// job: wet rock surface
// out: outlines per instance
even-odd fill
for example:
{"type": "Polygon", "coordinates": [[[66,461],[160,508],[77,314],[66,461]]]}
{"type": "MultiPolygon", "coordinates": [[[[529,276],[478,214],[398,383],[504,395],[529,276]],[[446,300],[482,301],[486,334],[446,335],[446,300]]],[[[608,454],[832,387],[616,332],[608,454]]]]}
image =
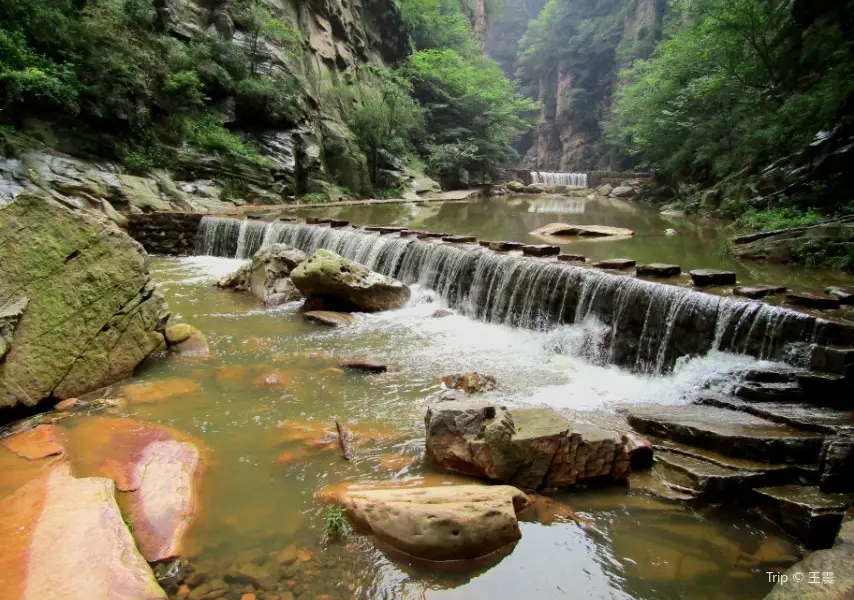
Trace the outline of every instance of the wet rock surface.
{"type": "Polygon", "coordinates": [[[461,485],[407,489],[347,490],[332,499],[346,508],[349,519],[360,529],[371,532],[380,541],[405,554],[429,561],[462,561],[479,559],[501,550],[519,540],[521,536],[516,514],[531,505],[531,499],[520,490],[509,486],[494,486],[461,485]]]}
{"type": "Polygon", "coordinates": [[[852,498],[842,495],[822,493],[816,486],[786,485],[773,487],[758,488],[753,492],[757,495],[760,509],[789,533],[801,541],[810,549],[823,549],[832,546],[841,525],[844,513],[852,498]]]}
{"type": "Polygon", "coordinates": [[[636,261],[632,259],[622,258],[613,258],[611,259],[607,259],[593,263],[593,266],[597,268],[613,270],[626,270],[635,267],[636,261]]]}
{"type": "Polygon", "coordinates": [[[306,253],[285,244],[277,243],[259,250],[252,258],[250,262],[231,274],[217,281],[217,286],[238,291],[248,291],[270,308],[301,299],[302,295],[290,279],[291,272],[307,258],[306,253]]]}
{"type": "Polygon", "coordinates": [[[848,305],[854,304],[854,289],[836,286],[832,286],[825,289],[825,293],[831,296],[838,298],[841,304],[848,305]]]}
{"type": "Polygon", "coordinates": [[[388,365],[380,361],[367,359],[357,359],[346,359],[340,362],[339,366],[345,369],[358,372],[375,373],[383,373],[388,371],[388,365]]]}
{"type": "Polygon", "coordinates": [[[562,253],[557,256],[557,260],[564,262],[574,262],[583,263],[586,261],[586,257],[582,254],[568,253],[562,253]]]}
{"type": "Polygon", "coordinates": [[[765,285],[754,285],[752,286],[736,286],[733,290],[733,295],[745,297],[752,299],[758,299],[786,292],[787,288],[785,286],[765,285]]]}
{"type": "Polygon", "coordinates": [[[184,323],[168,326],[164,333],[167,346],[170,352],[185,356],[207,356],[209,353],[209,347],[206,339],[203,333],[194,326],[184,323]]]}
{"type": "Polygon", "coordinates": [[[442,383],[446,388],[463,391],[467,394],[473,394],[493,390],[498,386],[495,377],[474,372],[455,374],[445,376],[441,378],[442,383]]]}
{"type": "Polygon", "coordinates": [[[542,244],[538,244],[530,245],[526,244],[521,247],[523,255],[536,257],[555,256],[560,253],[560,248],[557,246],[542,244]]]}
{"type": "Polygon", "coordinates": [[[353,316],[347,313],[321,310],[304,312],[302,315],[305,320],[330,327],[346,327],[350,325],[354,322],[353,316]]]}
{"type": "Polygon", "coordinates": [[[825,294],[820,294],[805,292],[790,292],[786,294],[786,303],[795,305],[821,309],[834,309],[839,308],[841,303],[838,297],[825,294]]]}
{"type": "Polygon", "coordinates": [[[649,264],[637,265],[636,270],[636,274],[639,276],[644,276],[662,278],[667,278],[679,276],[681,274],[682,270],[679,265],[675,265],[660,263],[651,263],[649,264]]]}
{"type": "Polygon", "coordinates": [[[617,480],[624,478],[629,473],[629,459],[626,439],[615,433],[588,424],[572,423],[549,408],[510,409],[477,401],[448,401],[437,403],[428,408],[425,423],[427,431],[427,448],[434,465],[444,469],[529,489],[567,487],[592,479],[617,480]]]}
{"type": "Polygon", "coordinates": [[[291,274],[291,279],[296,287],[306,296],[330,297],[353,306],[355,310],[370,312],[400,308],[405,305],[410,296],[409,288],[397,280],[385,276],[327,250],[318,250],[314,255],[300,264],[291,274]]]}
{"type": "Polygon", "coordinates": [[[722,285],[734,285],[736,282],[736,272],[713,269],[696,269],[689,272],[694,285],[698,287],[722,285]]]}
{"type": "Polygon", "coordinates": [[[17,240],[14,244],[0,244],[0,306],[25,296],[29,300],[21,320],[15,329],[10,350],[0,364],[0,406],[34,405],[50,395],[60,398],[73,397],[128,377],[142,360],[164,342],[162,334],[168,314],[161,295],[156,291],[148,273],[148,257],[139,245],[122,232],[106,227],[92,219],[73,212],[46,198],[23,194],[0,210],[0,238],[17,240]]]}

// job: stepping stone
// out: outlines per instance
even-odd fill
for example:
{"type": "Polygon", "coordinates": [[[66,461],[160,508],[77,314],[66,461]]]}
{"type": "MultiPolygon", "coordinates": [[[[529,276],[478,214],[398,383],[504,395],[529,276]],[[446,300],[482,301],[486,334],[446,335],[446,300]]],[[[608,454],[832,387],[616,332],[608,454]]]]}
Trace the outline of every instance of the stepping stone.
{"type": "Polygon", "coordinates": [[[320,224],[321,222],[321,217],[306,217],[305,222],[307,224],[320,224]]]}
{"type": "Polygon", "coordinates": [[[477,242],[476,236],[464,235],[449,235],[441,238],[444,242],[453,243],[473,243],[477,242]]]}
{"type": "Polygon", "coordinates": [[[842,430],[854,428],[854,412],[793,402],[767,402],[757,403],[729,397],[706,397],[699,399],[697,403],[745,412],[767,420],[789,425],[798,429],[828,434],[834,434],[842,430]]]}
{"type": "Polygon", "coordinates": [[[557,255],[557,260],[565,262],[576,262],[583,263],[586,261],[586,257],[581,254],[577,254],[563,253],[557,255]]]}
{"type": "Polygon", "coordinates": [[[693,404],[684,406],[640,405],[627,407],[626,414],[629,424],[638,432],[659,437],[710,450],[724,455],[774,463],[817,463],[823,440],[820,434],[803,431],[745,413],[711,406],[693,404]]]}
{"type": "Polygon", "coordinates": [[[791,292],[786,294],[786,302],[790,304],[807,307],[821,309],[835,309],[839,308],[841,303],[839,298],[825,294],[820,294],[805,292],[791,292]]]}
{"type": "Polygon", "coordinates": [[[714,269],[696,269],[689,272],[694,285],[699,287],[703,286],[724,285],[736,285],[736,273],[731,271],[726,271],[714,269]]]}
{"type": "Polygon", "coordinates": [[[303,318],[308,321],[331,327],[343,327],[351,325],[354,320],[351,314],[345,313],[321,310],[309,311],[302,314],[303,318]]]}
{"type": "Polygon", "coordinates": [[[678,265],[659,263],[649,263],[651,264],[638,265],[636,269],[636,274],[640,276],[645,276],[662,278],[666,278],[678,276],[682,273],[681,267],[678,265]]]}
{"type": "Polygon", "coordinates": [[[661,470],[668,482],[696,491],[696,495],[706,500],[719,499],[723,497],[733,500],[732,496],[745,493],[752,488],[774,484],[771,475],[761,471],[743,471],[722,466],[705,460],[699,457],[659,449],[655,454],[656,464],[661,466],[661,470]]]}
{"type": "MultiPolygon", "coordinates": [[[[518,242],[506,241],[488,241],[484,244],[491,250],[501,252],[519,250],[523,248],[524,244],[518,242]]],[[[483,244],[485,242],[480,242],[483,244]]]]}
{"type": "Polygon", "coordinates": [[[318,220],[318,223],[325,224],[329,224],[332,228],[343,227],[349,225],[349,221],[341,219],[330,218],[322,218],[318,220]]]}
{"type": "Polygon", "coordinates": [[[787,288],[784,286],[762,285],[757,285],[753,286],[738,286],[733,289],[733,295],[745,297],[752,299],[758,299],[777,294],[786,292],[787,288]]]}
{"type": "Polygon", "coordinates": [[[811,350],[810,361],[810,370],[847,375],[854,375],[854,348],[839,347],[833,346],[814,345],[811,350]]]}
{"type": "Polygon", "coordinates": [[[522,245],[521,249],[523,253],[523,255],[536,257],[555,256],[560,254],[560,249],[558,246],[542,244],[536,244],[534,245],[522,245]]]}
{"type": "Polygon", "coordinates": [[[793,371],[781,370],[772,370],[752,369],[745,372],[744,377],[745,381],[764,383],[792,383],[796,382],[796,377],[797,373],[793,371]]]}
{"type": "Polygon", "coordinates": [[[650,470],[630,473],[629,486],[632,491],[641,493],[663,502],[683,504],[690,504],[698,502],[698,497],[693,490],[675,485],[666,481],[666,473],[662,472],[660,465],[656,465],[650,470]]]}
{"type": "Polygon", "coordinates": [[[378,232],[383,235],[395,233],[398,233],[407,229],[406,227],[398,226],[365,226],[362,228],[366,231],[378,232]]]}
{"type": "Polygon", "coordinates": [[[674,441],[650,436],[650,440],[656,453],[664,450],[674,453],[696,458],[726,468],[734,470],[755,473],[759,472],[771,475],[777,484],[796,482],[806,477],[810,479],[817,479],[818,473],[818,465],[801,465],[779,464],[755,461],[750,459],[727,456],[713,451],[684,444],[674,441]]]}
{"type": "Polygon", "coordinates": [[[775,383],[748,382],[737,387],[734,392],[737,397],[747,400],[758,402],[791,401],[799,401],[803,399],[802,391],[799,385],[793,382],[775,383]]]}
{"type": "Polygon", "coordinates": [[[838,298],[841,304],[846,305],[854,305],[854,289],[835,286],[826,287],[825,293],[831,296],[838,298]]]}
{"type": "Polygon", "coordinates": [[[753,490],[761,511],[773,521],[780,525],[782,529],[799,540],[809,549],[829,548],[833,545],[840,528],[844,514],[852,499],[849,495],[839,494],[824,494],[816,486],[790,485],[760,488],[753,490]]]}
{"type": "Polygon", "coordinates": [[[438,309],[431,314],[431,318],[443,318],[451,316],[454,314],[453,311],[446,309],[438,309]]]}
{"type": "Polygon", "coordinates": [[[339,366],[346,369],[357,371],[372,373],[383,373],[388,370],[388,366],[380,361],[364,359],[348,359],[340,362],[339,366]]]}
{"type": "Polygon", "coordinates": [[[294,217],[287,216],[289,217],[280,217],[276,219],[277,221],[282,222],[295,222],[298,220],[294,217]]]}
{"type": "Polygon", "coordinates": [[[424,239],[443,238],[451,235],[447,233],[435,232],[419,232],[417,235],[418,239],[424,239]]]}
{"type": "Polygon", "coordinates": [[[600,261],[593,264],[594,267],[612,270],[623,270],[635,267],[636,261],[632,259],[620,258],[613,258],[600,261]]]}

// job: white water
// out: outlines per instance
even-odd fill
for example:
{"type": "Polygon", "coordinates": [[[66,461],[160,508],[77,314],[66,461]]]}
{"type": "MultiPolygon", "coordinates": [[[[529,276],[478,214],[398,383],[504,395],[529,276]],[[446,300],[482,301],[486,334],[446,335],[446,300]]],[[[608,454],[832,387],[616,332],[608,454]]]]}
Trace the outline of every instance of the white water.
{"type": "Polygon", "coordinates": [[[532,184],[560,185],[565,186],[587,188],[587,173],[577,172],[559,172],[537,171],[531,171],[532,184]]]}

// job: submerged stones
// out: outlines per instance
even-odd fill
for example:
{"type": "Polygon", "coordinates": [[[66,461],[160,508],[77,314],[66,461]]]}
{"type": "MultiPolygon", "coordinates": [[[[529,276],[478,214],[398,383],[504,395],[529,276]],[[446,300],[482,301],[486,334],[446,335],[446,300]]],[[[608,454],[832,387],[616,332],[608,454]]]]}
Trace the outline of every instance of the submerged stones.
{"type": "Polygon", "coordinates": [[[531,499],[523,492],[511,486],[454,485],[449,486],[402,489],[344,490],[331,499],[344,507],[348,517],[357,528],[371,532],[379,540],[399,552],[427,561],[463,561],[481,559],[510,546],[522,538],[516,514],[531,506],[531,499]]]}
{"type": "Polygon", "coordinates": [[[26,430],[3,439],[2,445],[19,456],[32,460],[36,460],[52,456],[64,454],[64,449],[59,440],[57,426],[50,424],[41,424],[32,429],[26,430]]]}
{"type": "Polygon", "coordinates": [[[696,269],[689,272],[693,283],[696,287],[726,285],[736,285],[736,272],[714,269],[696,269]]]}
{"type": "Polygon", "coordinates": [[[138,364],[162,344],[168,312],[149,275],[147,255],[138,244],[122,232],[67,209],[50,199],[24,193],[0,209],[0,239],[15,242],[0,244],[0,307],[27,298],[28,302],[16,319],[14,328],[4,327],[2,348],[5,355],[0,361],[0,407],[22,405],[33,406],[48,397],[64,398],[76,396],[113,383],[131,375],[138,364]]]}
{"type": "Polygon", "coordinates": [[[427,448],[434,465],[444,469],[493,481],[515,485],[524,489],[560,488],[595,479],[618,480],[625,478],[629,471],[629,457],[626,439],[616,433],[585,424],[571,422],[549,408],[523,408],[510,410],[504,407],[481,402],[451,400],[429,406],[425,419],[427,434],[427,448]]]}
{"type": "Polygon", "coordinates": [[[328,250],[321,249],[308,259],[300,264],[291,274],[291,279],[296,287],[309,298],[314,297],[330,298],[360,311],[371,312],[394,309],[403,307],[411,295],[408,287],[396,280],[372,271],[364,266],[342,257],[328,250]]]}

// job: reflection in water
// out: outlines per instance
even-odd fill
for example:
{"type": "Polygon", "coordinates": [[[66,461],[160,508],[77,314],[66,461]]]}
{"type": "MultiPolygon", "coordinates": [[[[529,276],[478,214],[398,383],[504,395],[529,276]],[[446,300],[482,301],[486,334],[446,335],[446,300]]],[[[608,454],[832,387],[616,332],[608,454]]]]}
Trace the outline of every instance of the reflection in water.
{"type": "Polygon", "coordinates": [[[717,352],[682,364],[668,377],[645,377],[583,361],[575,351],[578,336],[569,328],[545,332],[518,330],[461,317],[429,318],[442,302],[434,293],[416,287],[411,303],[401,311],[358,315],[354,327],[332,331],[303,322],[292,305],[265,311],[248,295],[213,288],[212,279],[243,264],[238,259],[194,258],[153,260],[153,272],[175,316],[204,330],[213,354],[207,360],[153,357],[126,388],[127,411],[136,418],[169,425],[201,440],[211,450],[212,462],[206,474],[202,512],[191,533],[192,565],[215,581],[248,562],[285,574],[297,596],[370,599],[451,598],[759,598],[769,589],[764,564],[786,565],[797,559],[796,551],[774,535],[723,515],[700,515],[628,493],[624,488],[560,495],[582,518],[582,524],[558,519],[550,525],[523,522],[523,537],[512,553],[489,570],[466,574],[440,573],[381,553],[371,538],[356,536],[337,543],[323,544],[322,508],[313,496],[321,488],[345,482],[393,481],[436,485],[461,479],[432,471],[424,464],[423,417],[428,395],[439,389],[440,375],[472,369],[496,375],[500,388],[487,396],[509,405],[546,404],[608,420],[618,402],[687,402],[709,378],[729,379],[754,361],[717,352]],[[344,461],[325,440],[338,416],[356,433],[354,461],[344,461]],[[379,376],[356,375],[336,369],[338,361],[351,356],[385,361],[392,370],[379,376]],[[274,561],[293,547],[308,557],[285,568],[274,561]]]}
{"type": "Polygon", "coordinates": [[[549,198],[533,200],[529,203],[528,212],[533,213],[568,214],[579,214],[584,213],[587,200],[574,199],[570,199],[559,197],[547,197],[549,198]]]}

